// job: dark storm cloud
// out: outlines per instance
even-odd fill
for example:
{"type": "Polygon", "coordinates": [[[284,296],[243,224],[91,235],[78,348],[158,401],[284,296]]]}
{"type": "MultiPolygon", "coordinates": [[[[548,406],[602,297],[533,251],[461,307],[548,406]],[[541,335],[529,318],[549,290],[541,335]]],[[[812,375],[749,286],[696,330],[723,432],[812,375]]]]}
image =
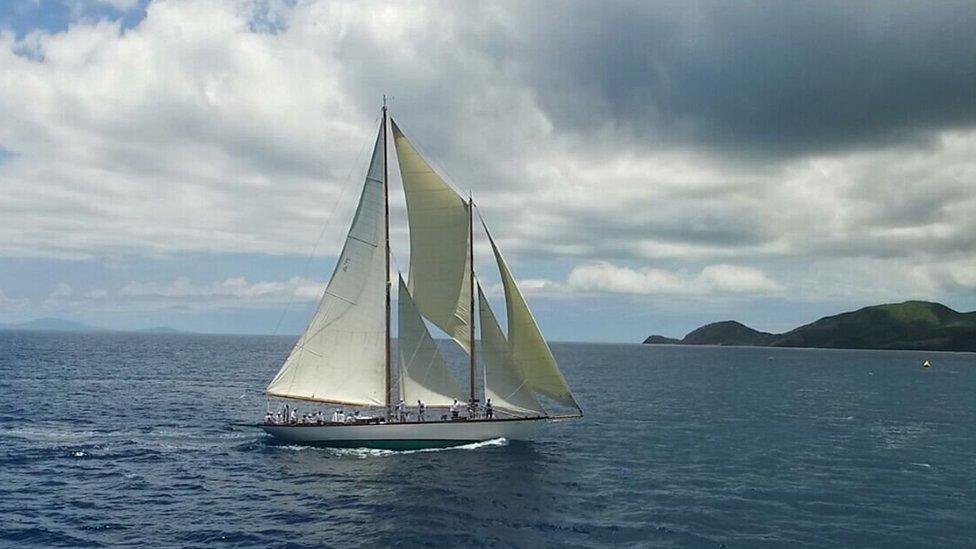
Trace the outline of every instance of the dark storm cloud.
{"type": "Polygon", "coordinates": [[[932,130],[976,124],[976,4],[972,2],[856,2],[708,3],[590,2],[559,5],[541,4],[517,15],[512,50],[500,52],[520,59],[524,78],[535,88],[539,103],[559,128],[586,132],[609,124],[639,138],[680,145],[699,144],[735,153],[788,154],[818,152],[923,139],[932,130]]]}

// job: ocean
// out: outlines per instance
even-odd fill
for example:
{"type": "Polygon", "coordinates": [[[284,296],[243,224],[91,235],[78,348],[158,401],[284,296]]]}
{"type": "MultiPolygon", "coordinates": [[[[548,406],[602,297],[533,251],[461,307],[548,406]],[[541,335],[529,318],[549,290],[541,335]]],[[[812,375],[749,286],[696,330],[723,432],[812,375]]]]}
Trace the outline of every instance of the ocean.
{"type": "Polygon", "coordinates": [[[490,441],[454,449],[402,452],[318,448],[277,444],[260,431],[230,427],[230,422],[259,421],[266,407],[262,391],[294,341],[287,337],[0,332],[0,547],[378,547],[382,546],[599,547],[976,547],[976,354],[555,343],[552,348],[586,413],[584,420],[552,424],[533,442],[490,441]]]}

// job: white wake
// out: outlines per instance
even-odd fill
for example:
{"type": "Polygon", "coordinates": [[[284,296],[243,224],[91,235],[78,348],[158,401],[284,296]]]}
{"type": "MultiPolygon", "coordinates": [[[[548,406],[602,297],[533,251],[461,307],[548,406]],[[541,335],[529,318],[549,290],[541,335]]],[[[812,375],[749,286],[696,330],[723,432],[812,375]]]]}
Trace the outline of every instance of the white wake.
{"type": "Polygon", "coordinates": [[[455,446],[439,448],[429,448],[410,450],[393,450],[366,448],[332,448],[301,445],[291,445],[279,446],[281,448],[293,451],[303,451],[307,450],[322,451],[340,457],[353,457],[363,459],[371,457],[385,457],[424,453],[464,450],[477,450],[482,448],[506,446],[509,442],[505,437],[455,446]]]}

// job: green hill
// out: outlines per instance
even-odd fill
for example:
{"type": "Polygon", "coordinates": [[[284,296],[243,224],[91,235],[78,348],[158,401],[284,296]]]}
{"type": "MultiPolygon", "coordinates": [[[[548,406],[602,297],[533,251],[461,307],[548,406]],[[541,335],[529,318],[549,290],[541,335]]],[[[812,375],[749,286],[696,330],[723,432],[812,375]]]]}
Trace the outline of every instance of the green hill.
{"type": "Polygon", "coordinates": [[[706,325],[691,332],[676,343],[692,345],[739,345],[791,347],[867,349],[902,349],[968,351],[976,351],[976,312],[960,313],[938,303],[918,301],[908,301],[903,303],[878,305],[823,318],[782,334],[773,334],[757,331],[733,320],[706,325]]]}

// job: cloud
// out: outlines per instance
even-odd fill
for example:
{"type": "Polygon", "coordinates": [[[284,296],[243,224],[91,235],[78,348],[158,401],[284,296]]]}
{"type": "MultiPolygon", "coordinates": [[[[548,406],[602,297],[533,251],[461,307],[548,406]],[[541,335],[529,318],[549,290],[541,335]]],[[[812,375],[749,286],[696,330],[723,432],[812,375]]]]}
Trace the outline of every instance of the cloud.
{"type": "MultiPolygon", "coordinates": [[[[0,255],[13,257],[99,258],[204,253],[306,254],[326,225],[320,253],[334,253],[351,216],[382,93],[391,94],[393,112],[412,139],[462,192],[470,188],[502,248],[538,282],[537,292],[601,291],[730,296],[775,293],[785,279],[800,292],[853,292],[878,288],[872,268],[884,264],[897,291],[971,291],[965,262],[976,250],[976,105],[972,102],[974,43],[969,37],[976,8],[963,3],[928,6],[830,3],[762,5],[731,11],[707,5],[568,3],[560,10],[516,4],[285,2],[266,0],[173,0],[152,2],[135,28],[109,19],[75,21],[65,32],[0,33],[0,171],[0,255]],[[572,272],[535,274],[530,268],[557,259],[572,272]],[[615,265],[654,265],[657,269],[634,269],[615,265]]],[[[254,300],[276,293],[245,280],[222,287],[189,284],[188,290],[254,300]]],[[[178,284],[166,284],[127,297],[109,290],[98,299],[177,299],[178,284]]],[[[394,250],[404,250],[403,205],[394,191],[394,250]]]]}
{"type": "Polygon", "coordinates": [[[315,301],[320,298],[324,287],[324,283],[295,276],[284,282],[249,282],[245,277],[232,277],[207,285],[198,285],[183,277],[179,277],[167,284],[130,282],[118,290],[116,298],[131,303],[153,303],[178,302],[206,307],[221,306],[252,307],[284,304],[290,302],[315,301]]]}
{"type": "Polygon", "coordinates": [[[964,3],[916,4],[823,2],[819,3],[762,3],[731,10],[718,3],[672,3],[629,1],[606,5],[581,2],[567,4],[557,11],[542,5],[525,7],[513,21],[511,49],[502,49],[498,55],[517,54],[519,71],[530,81],[546,114],[558,124],[583,133],[622,128],[633,135],[665,143],[706,145],[739,154],[746,151],[763,157],[923,140],[931,130],[976,124],[976,108],[968,91],[976,87],[976,44],[969,37],[976,23],[976,5],[964,3]]]}
{"type": "Polygon", "coordinates": [[[766,295],[777,294],[783,289],[781,285],[772,280],[762,271],[755,268],[724,264],[709,265],[696,274],[683,273],[651,268],[634,269],[602,262],[575,267],[569,275],[566,283],[572,291],[584,293],[612,293],[658,295],[690,295],[735,294],[766,295]]]}
{"type": "Polygon", "coordinates": [[[8,297],[1,289],[0,292],[0,311],[5,312],[10,312],[22,310],[28,303],[28,301],[24,299],[16,299],[8,297]]]}

